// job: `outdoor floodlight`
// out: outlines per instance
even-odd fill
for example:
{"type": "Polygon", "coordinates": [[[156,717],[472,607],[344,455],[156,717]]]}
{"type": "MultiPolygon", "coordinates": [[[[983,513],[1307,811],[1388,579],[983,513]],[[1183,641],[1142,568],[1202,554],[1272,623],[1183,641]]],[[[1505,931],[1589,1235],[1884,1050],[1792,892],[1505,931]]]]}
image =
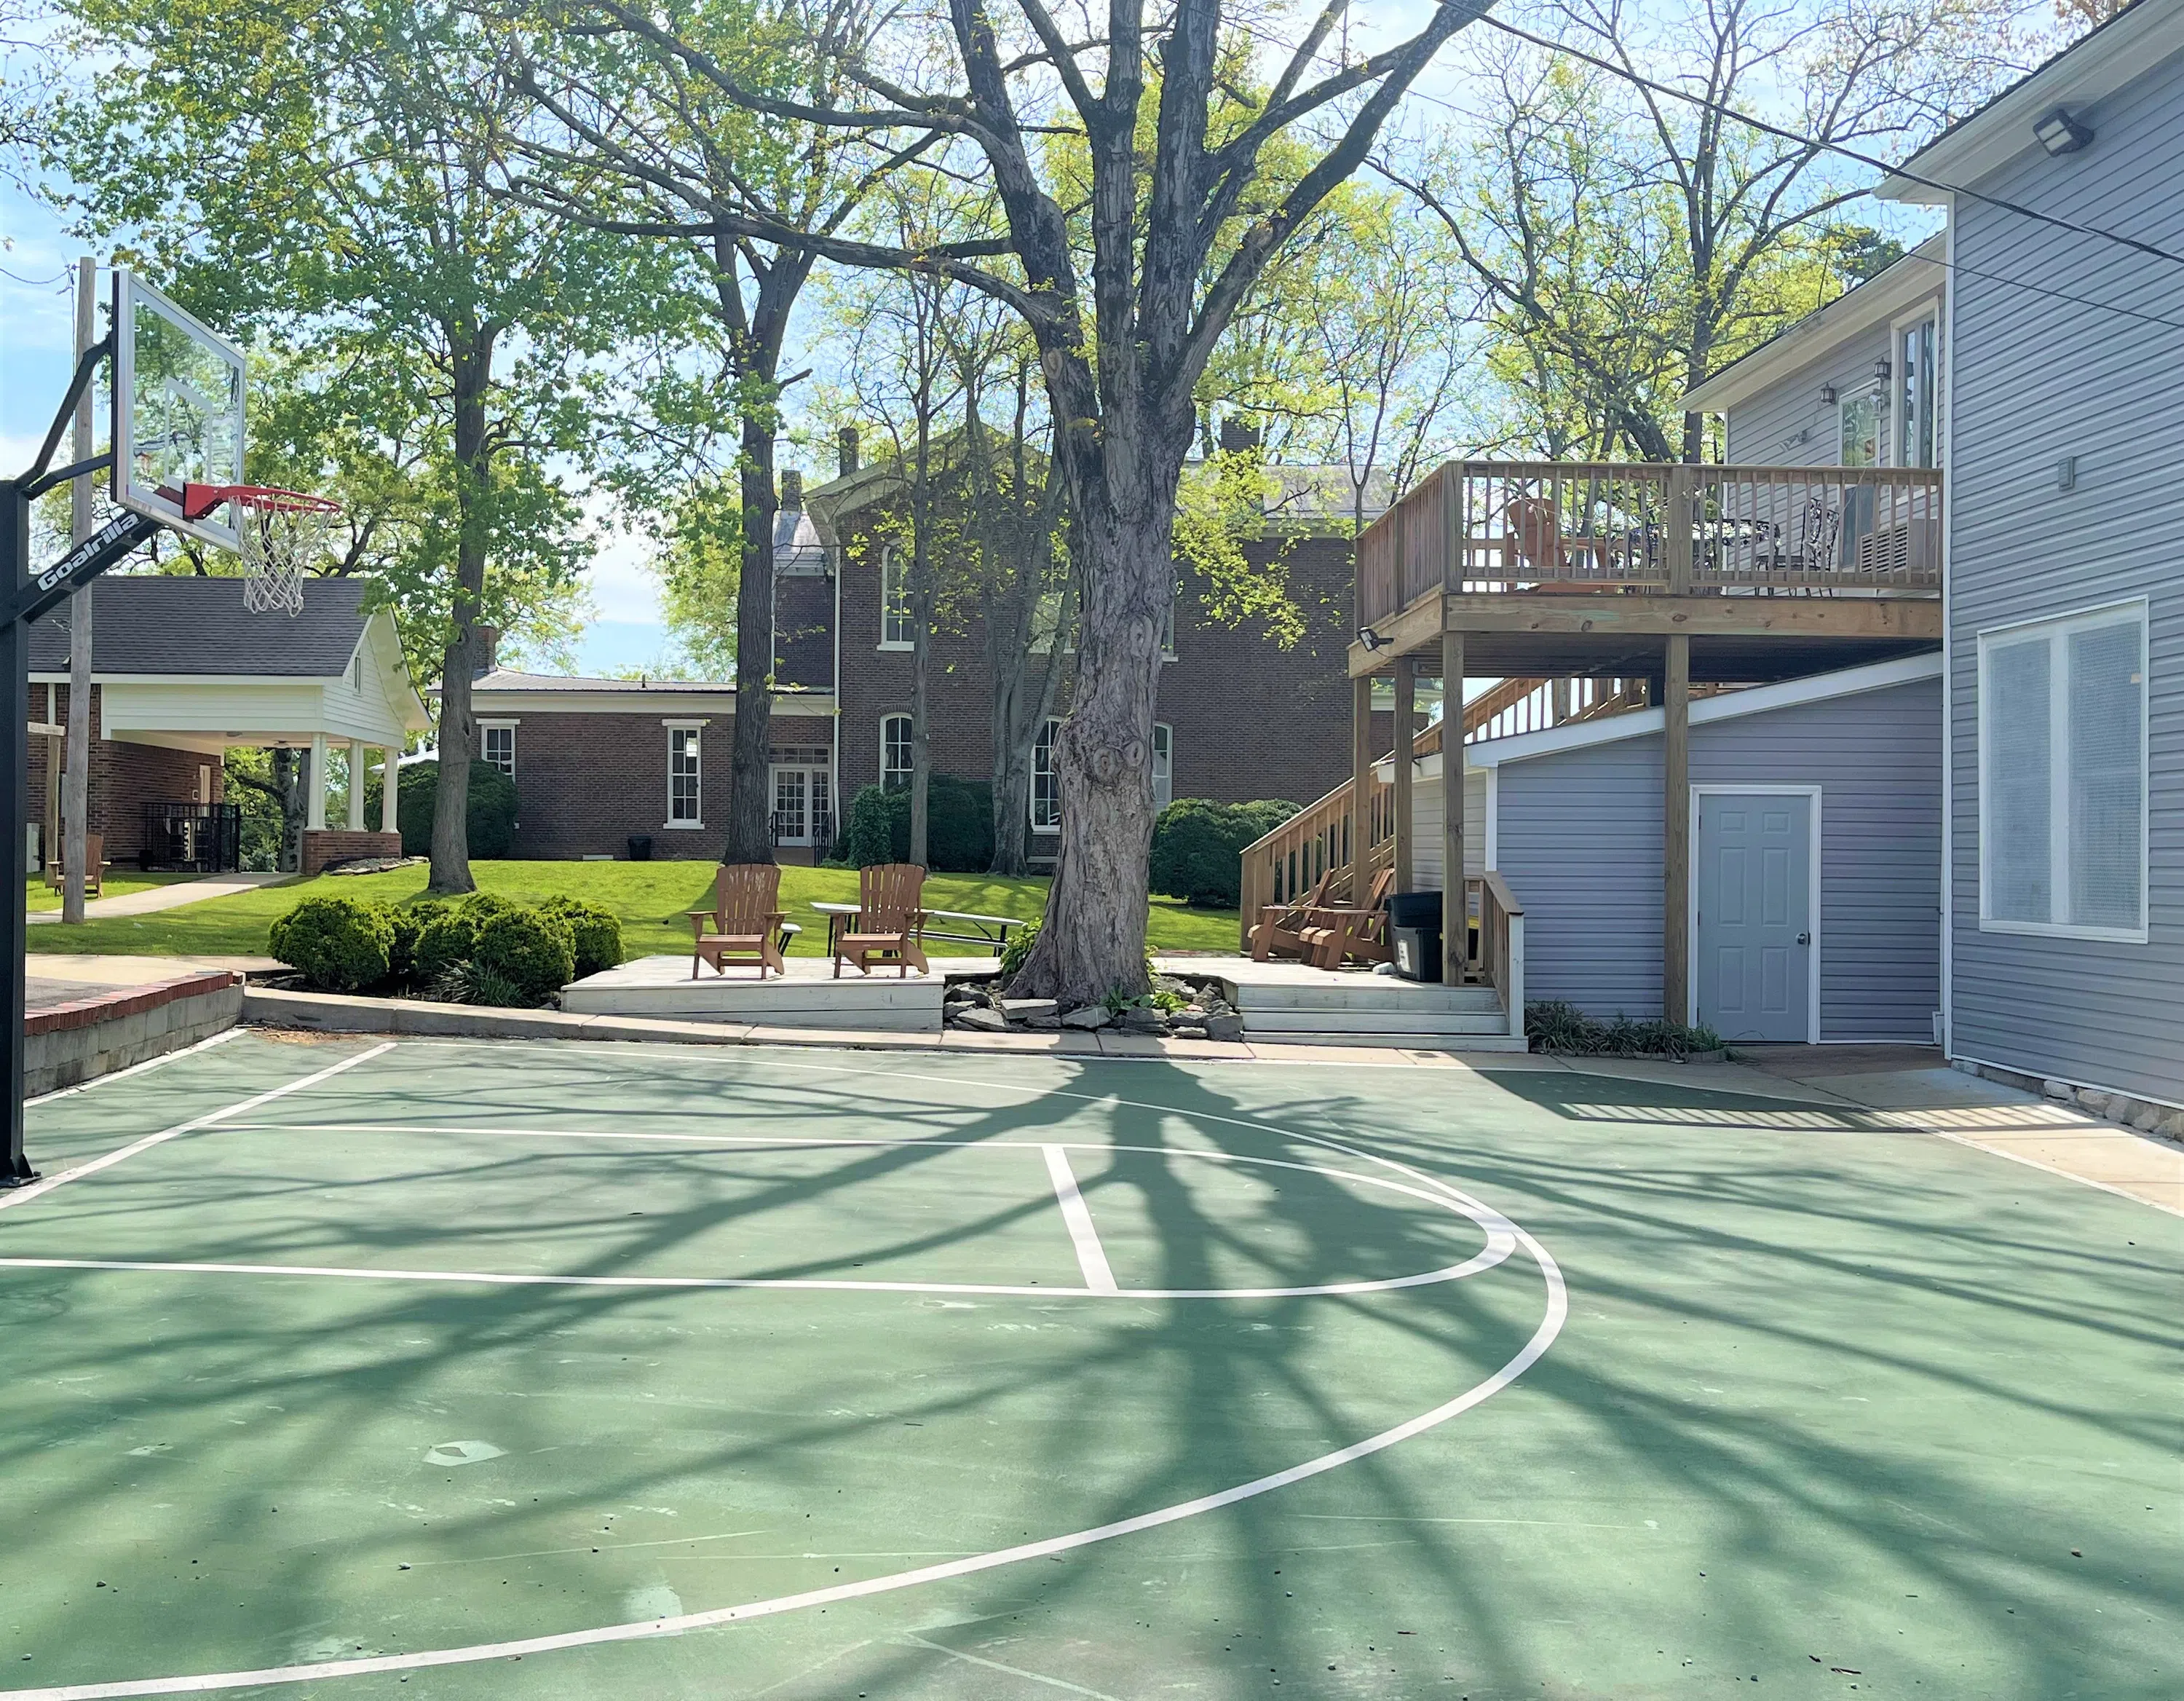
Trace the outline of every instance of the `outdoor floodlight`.
{"type": "Polygon", "coordinates": [[[2034,136],[2047,153],[2058,156],[2081,150],[2089,145],[2094,138],[2093,130],[2075,119],[2066,110],[2059,107],[2037,121],[2033,127],[2034,136]]]}
{"type": "Polygon", "coordinates": [[[1370,652],[1376,652],[1384,646],[1389,641],[1368,625],[1358,629],[1358,641],[1370,652]]]}

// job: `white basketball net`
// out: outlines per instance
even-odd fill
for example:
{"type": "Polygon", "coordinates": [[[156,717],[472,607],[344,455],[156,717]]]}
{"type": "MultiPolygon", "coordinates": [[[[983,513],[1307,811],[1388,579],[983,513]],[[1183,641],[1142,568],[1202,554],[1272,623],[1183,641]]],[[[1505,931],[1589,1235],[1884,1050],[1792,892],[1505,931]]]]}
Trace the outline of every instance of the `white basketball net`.
{"type": "Polygon", "coordinates": [[[268,489],[250,491],[236,497],[245,568],[244,596],[247,609],[254,613],[282,612],[292,616],[302,612],[304,584],[314,564],[326,553],[326,539],[340,506],[329,499],[268,489]]]}

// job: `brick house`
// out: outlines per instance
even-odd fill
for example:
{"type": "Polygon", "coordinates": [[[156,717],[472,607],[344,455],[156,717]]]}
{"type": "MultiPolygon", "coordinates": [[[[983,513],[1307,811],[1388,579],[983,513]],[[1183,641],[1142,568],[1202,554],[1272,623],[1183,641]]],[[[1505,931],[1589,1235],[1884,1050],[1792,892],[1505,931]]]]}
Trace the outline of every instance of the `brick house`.
{"type": "MultiPolygon", "coordinates": [[[[519,802],[514,855],[523,859],[608,859],[643,852],[652,858],[717,859],[724,839],[737,694],[733,685],[719,682],[564,677],[488,667],[472,684],[482,756],[514,778],[519,802]]],[[[809,862],[833,836],[835,751],[833,560],[802,508],[794,474],[786,476],[776,540],[776,681],[770,743],[775,837],[782,861],[809,862]]]]}
{"type": "MultiPolygon", "coordinates": [[[[1260,568],[1279,560],[1305,630],[1288,649],[1258,629],[1213,619],[1192,576],[1180,575],[1156,708],[1154,784],[1158,802],[1193,796],[1228,802],[1273,797],[1307,803],[1340,784],[1349,770],[1346,654],[1353,633],[1348,477],[1342,468],[1273,466],[1264,533],[1244,544],[1245,557],[1260,568]]],[[[845,803],[862,786],[900,778],[907,770],[915,655],[893,559],[880,535],[902,488],[886,466],[857,467],[853,439],[845,435],[841,476],[809,493],[820,533],[839,563],[835,632],[839,657],[838,792],[845,803]]],[[[990,780],[992,678],[980,634],[960,628],[935,635],[929,747],[933,771],[976,781],[990,780]]],[[[1046,738],[1034,751],[1030,853],[1036,862],[1056,834],[1046,738]]],[[[1055,716],[1067,710],[1065,679],[1055,716]]],[[[1368,494],[1384,495],[1377,479],[1368,494]]]]}
{"type": "MultiPolygon", "coordinates": [[[[335,859],[387,850],[392,823],[368,830],[361,786],[351,788],[346,825],[328,823],[326,809],[330,750],[346,745],[352,773],[364,773],[368,751],[396,761],[410,733],[427,725],[426,711],[412,685],[392,615],[364,611],[361,582],[332,579],[311,582],[300,615],[248,612],[240,578],[112,574],[93,586],[90,764],[86,825],[109,863],[202,868],[232,861],[232,839],[220,832],[225,750],[231,747],[291,748],[313,751],[304,847],[307,872],[335,859]]],[[[31,627],[28,716],[32,736],[26,806],[34,867],[58,850],[60,783],[70,708],[69,605],[64,602],[31,627]]]]}

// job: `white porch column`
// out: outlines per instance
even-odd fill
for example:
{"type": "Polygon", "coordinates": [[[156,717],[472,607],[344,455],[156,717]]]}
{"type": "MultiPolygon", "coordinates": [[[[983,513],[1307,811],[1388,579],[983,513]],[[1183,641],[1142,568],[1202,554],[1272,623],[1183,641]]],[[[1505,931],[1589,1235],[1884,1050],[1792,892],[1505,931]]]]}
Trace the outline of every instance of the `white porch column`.
{"type": "Polygon", "coordinates": [[[383,748],[382,766],[382,793],[380,830],[387,834],[398,831],[397,814],[399,747],[383,748]]]}
{"type": "Polygon", "coordinates": [[[346,828],[350,831],[361,832],[365,826],[365,784],[366,770],[365,745],[361,740],[351,740],[348,746],[347,811],[346,828]]]}
{"type": "Polygon", "coordinates": [[[326,825],[326,775],[330,745],[326,736],[321,733],[314,736],[310,751],[309,772],[307,777],[307,830],[322,830],[326,825]]]}

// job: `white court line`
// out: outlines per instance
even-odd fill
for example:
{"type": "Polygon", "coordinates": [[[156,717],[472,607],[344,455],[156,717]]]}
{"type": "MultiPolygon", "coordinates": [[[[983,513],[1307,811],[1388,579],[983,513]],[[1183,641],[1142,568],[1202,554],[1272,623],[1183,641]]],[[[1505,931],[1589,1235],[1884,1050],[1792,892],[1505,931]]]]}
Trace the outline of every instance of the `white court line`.
{"type": "MultiPolygon", "coordinates": [[[[1469,1219],[1487,1237],[1481,1252],[1456,1264],[1401,1276],[1294,1286],[1196,1289],[1119,1288],[1109,1272],[1106,1286],[1082,1287],[855,1279],[596,1276],[179,1261],[0,1257],[0,1268],[262,1275],[504,1286],[722,1290],[774,1290],[992,1297],[1095,1297],[1134,1300],[1223,1301],[1361,1296],[1463,1280],[1498,1266],[1517,1247],[1513,1230],[1497,1213],[1479,1214],[1453,1190],[1404,1166],[1359,1152],[1353,1155],[1414,1176],[1424,1186],[1331,1167],[1211,1150],[1091,1142],[943,1141],[936,1138],[798,1140],[793,1137],[749,1137],[763,1145],[949,1148],[967,1150],[1076,1149],[1179,1157],[1312,1174],[1402,1194],[1469,1219]]],[[[610,1133],[593,1130],[500,1130],[469,1127],[437,1130],[510,1136],[721,1143],[736,1137],[610,1133]]],[[[421,1132],[417,1124],[232,1124],[232,1131],[421,1132]]],[[[1296,1138],[1345,1151],[1338,1143],[1300,1135],[1296,1138]]]]}
{"type": "Polygon", "coordinates": [[[1092,1219],[1062,1146],[1048,1143],[1042,1147],[1047,1170],[1089,1292],[1112,1295],[1119,1291],[1092,1219]]]}
{"type": "Polygon", "coordinates": [[[147,1060],[137,1064],[25,1100],[25,1108],[86,1092],[107,1084],[131,1078],[242,1036],[248,1030],[238,1025],[224,1029],[202,1040],[147,1060]]]}
{"type": "Polygon", "coordinates": [[[118,1698],[209,1693],[274,1684],[331,1681],[350,1676],[426,1670],[673,1635],[877,1596],[1067,1553],[1210,1513],[1306,1481],[1411,1440],[1471,1409],[1510,1386],[1544,1355],[1567,1320],[1568,1292],[1559,1266],[1537,1239],[1483,1202],[1394,1161],[1317,1136],[1292,1133],[1294,1137],[1412,1174],[1433,1185],[1470,1216],[1505,1227],[1536,1263],[1546,1285],[1547,1302],[1542,1321],[1524,1347],[1496,1372],[1439,1406],[1356,1443],[1224,1490],[1108,1524],[948,1562],[798,1593],[704,1611],[499,1642],[262,1669],[2,1691],[12,1701],[118,1701],[118,1698]]]}
{"type": "Polygon", "coordinates": [[[395,1048],[389,1040],[305,1077],[246,1099],[231,1106],[153,1134],[74,1168],[42,1179],[29,1185],[0,1194],[0,1211],[19,1206],[66,1184],[105,1168],[181,1135],[217,1124],[227,1118],[315,1085],[395,1048]]]}

